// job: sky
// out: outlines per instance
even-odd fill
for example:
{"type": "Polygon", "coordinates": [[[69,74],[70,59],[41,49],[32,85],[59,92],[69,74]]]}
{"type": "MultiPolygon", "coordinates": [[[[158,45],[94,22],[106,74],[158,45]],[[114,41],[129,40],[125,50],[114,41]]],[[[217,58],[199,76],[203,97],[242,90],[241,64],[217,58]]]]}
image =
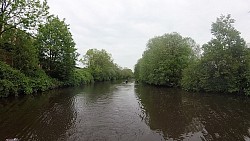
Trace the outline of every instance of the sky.
{"type": "Polygon", "coordinates": [[[177,32],[184,37],[192,37],[197,43],[201,45],[211,40],[212,36],[210,31],[212,22],[215,22],[217,17],[224,15],[231,14],[232,18],[236,20],[234,25],[237,30],[241,32],[241,35],[247,43],[250,43],[250,0],[48,0],[48,4],[50,7],[50,13],[58,16],[62,19],[64,18],[69,27],[76,45],[77,51],[81,57],[86,53],[88,49],[96,48],[97,49],[104,49],[109,53],[111,53],[115,63],[122,67],[133,69],[137,61],[142,55],[146,47],[147,41],[151,38],[168,33],[177,32]]]}

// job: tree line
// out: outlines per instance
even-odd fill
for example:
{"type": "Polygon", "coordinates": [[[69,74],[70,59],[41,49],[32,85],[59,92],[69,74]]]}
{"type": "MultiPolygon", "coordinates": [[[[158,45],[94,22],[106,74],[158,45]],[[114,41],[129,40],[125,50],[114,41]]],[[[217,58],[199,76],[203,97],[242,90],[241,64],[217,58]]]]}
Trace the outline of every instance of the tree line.
{"type": "Polygon", "coordinates": [[[52,15],[48,12],[49,8],[46,0],[42,1],[38,0],[17,0],[19,1],[2,0],[0,3],[0,82],[0,97],[6,97],[11,95],[28,94],[64,86],[73,86],[85,84],[97,81],[103,81],[134,77],[131,69],[124,69],[113,63],[112,56],[104,50],[90,49],[81,60],[85,64],[84,68],[76,67],[76,61],[78,60],[79,54],[76,50],[76,45],[72,37],[69,26],[66,24],[65,19],[61,20],[58,16],[52,15]]]}
{"type": "Polygon", "coordinates": [[[192,38],[183,37],[177,33],[171,33],[160,36],[156,36],[148,41],[146,49],[143,54],[141,59],[138,60],[134,70],[135,78],[140,81],[154,85],[163,85],[173,87],[180,87],[186,90],[195,91],[229,93],[250,95],[250,51],[244,39],[240,36],[240,32],[235,29],[234,25],[235,20],[231,18],[231,14],[226,16],[222,15],[211,25],[211,33],[214,37],[208,42],[200,47],[192,38]]]}

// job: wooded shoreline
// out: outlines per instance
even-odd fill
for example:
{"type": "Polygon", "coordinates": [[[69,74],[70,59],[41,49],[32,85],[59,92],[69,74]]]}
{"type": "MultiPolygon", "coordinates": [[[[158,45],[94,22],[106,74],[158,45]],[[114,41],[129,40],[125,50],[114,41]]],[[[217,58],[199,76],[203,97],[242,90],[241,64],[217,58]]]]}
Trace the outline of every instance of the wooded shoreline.
{"type": "Polygon", "coordinates": [[[0,97],[7,97],[11,95],[29,94],[56,88],[74,86],[87,84],[96,81],[108,81],[120,79],[126,79],[134,77],[139,81],[149,84],[176,87],[180,87],[189,91],[197,91],[227,93],[250,95],[250,50],[245,41],[240,35],[240,32],[234,28],[234,20],[231,15],[221,16],[212,24],[211,33],[213,37],[209,42],[201,46],[196,43],[191,37],[183,37],[178,33],[174,32],[154,37],[148,41],[146,49],[134,68],[134,72],[130,69],[121,67],[113,61],[112,55],[105,50],[89,49],[85,55],[81,56],[79,55],[68,24],[57,16],[50,14],[47,1],[33,0],[31,1],[21,0],[19,1],[1,1],[0,28],[0,97]],[[80,62],[83,67],[78,69],[76,62],[80,62]]]}
{"type": "Polygon", "coordinates": [[[83,56],[79,57],[79,53],[77,52],[76,45],[74,41],[68,24],[66,24],[65,19],[61,20],[58,16],[52,15],[48,12],[49,8],[47,1],[33,0],[31,1],[21,0],[19,1],[1,1],[0,28],[0,97],[7,97],[12,95],[29,94],[56,88],[59,87],[65,87],[81,85],[94,82],[95,81],[107,81],[133,77],[133,73],[131,69],[121,67],[113,62],[112,56],[104,50],[91,49],[83,56]],[[84,68],[78,68],[76,62],[81,62],[84,68]]]}

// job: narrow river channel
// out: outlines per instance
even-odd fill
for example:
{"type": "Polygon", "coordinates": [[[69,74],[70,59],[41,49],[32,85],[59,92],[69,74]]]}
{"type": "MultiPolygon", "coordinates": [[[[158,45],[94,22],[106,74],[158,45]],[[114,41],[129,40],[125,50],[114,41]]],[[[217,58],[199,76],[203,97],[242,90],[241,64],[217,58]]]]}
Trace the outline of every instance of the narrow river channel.
{"type": "Polygon", "coordinates": [[[62,140],[71,141],[135,141],[186,140],[194,141],[215,140],[250,141],[250,99],[243,96],[234,96],[230,95],[189,93],[178,89],[174,89],[144,85],[138,85],[131,82],[124,84],[120,82],[106,82],[104,83],[98,83],[81,87],[53,90],[37,95],[31,95],[22,97],[5,99],[0,99],[0,141],[3,141],[8,138],[18,138],[24,141],[58,141],[62,140]]]}

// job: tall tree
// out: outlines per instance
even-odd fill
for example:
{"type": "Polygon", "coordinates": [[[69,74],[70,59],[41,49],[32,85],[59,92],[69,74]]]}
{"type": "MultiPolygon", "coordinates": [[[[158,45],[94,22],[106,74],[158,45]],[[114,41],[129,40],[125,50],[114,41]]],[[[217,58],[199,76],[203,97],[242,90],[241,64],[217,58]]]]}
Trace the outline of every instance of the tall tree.
{"type": "Polygon", "coordinates": [[[180,85],[180,81],[182,77],[182,72],[185,67],[189,64],[192,59],[194,55],[192,48],[187,39],[182,37],[182,36],[177,33],[172,33],[170,34],[166,34],[162,36],[155,37],[149,40],[146,51],[144,53],[139,65],[140,69],[140,79],[145,82],[150,84],[159,85],[178,86],[180,85]]]}
{"type": "Polygon", "coordinates": [[[29,34],[21,30],[16,30],[15,35],[16,36],[14,44],[13,52],[13,67],[22,71],[23,73],[28,74],[36,68],[38,67],[38,54],[37,49],[34,44],[34,40],[32,36],[29,34]]]}
{"type": "Polygon", "coordinates": [[[22,30],[18,29],[11,29],[7,31],[6,31],[4,35],[3,34],[2,39],[4,39],[4,43],[0,45],[0,52],[2,57],[0,59],[2,61],[17,69],[26,74],[28,74],[38,66],[38,62],[37,49],[34,45],[34,38],[28,33],[22,30]]]}
{"type": "Polygon", "coordinates": [[[39,0],[1,0],[0,5],[0,37],[7,31],[14,28],[26,29],[30,30],[34,27],[38,27],[36,26],[41,23],[48,14],[48,10],[47,1],[45,0],[42,2],[39,0]]]}
{"type": "Polygon", "coordinates": [[[78,55],[76,51],[75,44],[71,33],[70,33],[68,25],[67,24],[66,25],[64,20],[61,20],[57,17],[51,16],[53,17],[49,18],[47,23],[43,25],[41,25],[38,31],[37,40],[37,44],[39,51],[39,56],[40,64],[45,71],[52,77],[56,78],[60,80],[67,80],[70,75],[72,72],[75,66],[75,62],[78,55]]]}
{"type": "Polygon", "coordinates": [[[202,57],[200,61],[190,67],[184,74],[183,83],[184,88],[189,89],[202,90],[207,91],[226,92],[237,93],[248,92],[249,90],[250,78],[249,80],[250,68],[249,51],[243,38],[240,37],[240,32],[235,29],[233,25],[235,21],[230,15],[224,16],[222,15],[221,17],[217,18],[216,22],[212,23],[212,27],[211,32],[214,38],[206,44],[203,45],[204,52],[202,57]],[[195,88],[192,87],[195,86],[195,88]]]}
{"type": "Polygon", "coordinates": [[[114,66],[113,61],[111,55],[112,54],[107,53],[104,49],[100,50],[95,49],[91,49],[87,51],[87,52],[82,60],[83,64],[87,66],[86,67],[90,69],[90,71],[92,74],[95,80],[99,81],[110,80],[112,75],[111,74],[113,66],[114,66]]]}

